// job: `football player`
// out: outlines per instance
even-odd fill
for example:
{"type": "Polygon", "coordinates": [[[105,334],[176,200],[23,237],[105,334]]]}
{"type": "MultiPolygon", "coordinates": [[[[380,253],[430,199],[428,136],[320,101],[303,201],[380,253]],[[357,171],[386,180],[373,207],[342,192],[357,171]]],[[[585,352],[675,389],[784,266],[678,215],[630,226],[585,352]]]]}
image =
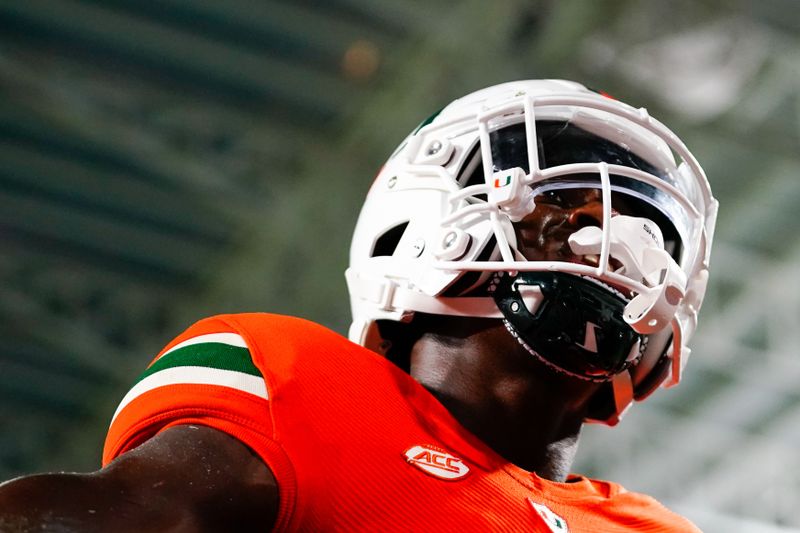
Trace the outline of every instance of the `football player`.
{"type": "Polygon", "coordinates": [[[616,424],[633,402],[680,381],[708,279],[708,262],[717,206],[698,161],[672,132],[647,113],[568,81],[542,80],[499,84],[458,99],[417,127],[388,160],[371,187],[355,229],[347,273],[353,317],[348,339],[300,318],[263,314],[220,315],[196,323],[165,347],[123,398],[110,424],[101,470],[87,474],[52,474],[21,478],[0,488],[0,524],[7,530],[116,531],[583,531],[697,531],[696,527],[649,497],[631,492],[616,484],[569,473],[583,423],[616,424]]]}

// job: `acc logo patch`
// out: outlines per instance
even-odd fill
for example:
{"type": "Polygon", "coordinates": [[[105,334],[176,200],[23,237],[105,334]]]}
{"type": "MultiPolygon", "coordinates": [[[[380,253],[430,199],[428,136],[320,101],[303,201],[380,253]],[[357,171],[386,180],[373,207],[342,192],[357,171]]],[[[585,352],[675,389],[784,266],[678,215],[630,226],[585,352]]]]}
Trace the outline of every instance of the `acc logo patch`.
{"type": "Polygon", "coordinates": [[[530,498],[526,498],[541,519],[549,528],[553,533],[569,533],[569,530],[566,521],[543,504],[535,502],[530,498]]]}
{"type": "Polygon", "coordinates": [[[424,472],[437,478],[445,480],[456,480],[465,477],[470,471],[461,459],[437,447],[429,445],[416,445],[405,451],[404,455],[408,463],[418,468],[424,472]]]}

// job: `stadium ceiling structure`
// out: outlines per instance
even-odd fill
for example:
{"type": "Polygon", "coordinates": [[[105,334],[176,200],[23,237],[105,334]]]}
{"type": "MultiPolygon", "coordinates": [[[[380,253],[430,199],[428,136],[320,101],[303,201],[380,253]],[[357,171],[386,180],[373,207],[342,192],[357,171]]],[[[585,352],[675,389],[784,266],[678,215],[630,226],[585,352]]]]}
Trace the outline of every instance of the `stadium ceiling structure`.
{"type": "Polygon", "coordinates": [[[722,206],[714,247],[711,284],[684,383],[634,407],[617,428],[587,427],[576,468],[651,494],[695,520],[707,532],[771,532],[800,530],[800,456],[800,358],[800,238],[800,52],[800,14],[790,0],[739,1],[497,1],[490,12],[480,0],[407,1],[373,0],[160,0],[30,0],[0,3],[0,328],[0,479],[39,469],[94,469],[110,414],[136,375],[163,344],[194,320],[215,312],[258,310],[298,313],[344,331],[349,313],[342,274],[357,208],[382,160],[419,120],[454,97],[494,81],[542,76],[579,79],[648,109],[679,132],[704,165],[722,206]]]}

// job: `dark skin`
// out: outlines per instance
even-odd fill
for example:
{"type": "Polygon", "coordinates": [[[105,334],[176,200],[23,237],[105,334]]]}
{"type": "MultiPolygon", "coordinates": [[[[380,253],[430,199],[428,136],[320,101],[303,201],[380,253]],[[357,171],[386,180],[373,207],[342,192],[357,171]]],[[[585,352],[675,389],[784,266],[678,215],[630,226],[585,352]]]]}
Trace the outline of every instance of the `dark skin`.
{"type": "Polygon", "coordinates": [[[278,500],[277,486],[271,473],[261,460],[240,442],[224,433],[207,427],[179,426],[164,431],[130,452],[124,454],[99,471],[86,474],[43,474],[18,479],[0,487],[0,532],[115,532],[119,533],[153,531],[181,533],[230,531],[243,532],[263,530],[266,524],[272,524],[277,516],[278,500]]]}
{"type": "MultiPolygon", "coordinates": [[[[155,531],[173,532],[256,531],[274,523],[278,513],[279,498],[277,482],[268,467],[245,445],[224,433],[207,427],[178,426],[162,432],[96,472],[85,474],[47,474],[23,477],[0,486],[0,529],[4,532],[128,532],[155,531]]],[[[410,374],[440,400],[461,424],[507,460],[546,479],[564,482],[571,466],[589,401],[599,385],[556,373],[530,356],[497,320],[442,317],[412,346],[410,374]]],[[[567,236],[583,226],[600,224],[603,215],[598,191],[587,191],[572,197],[536,196],[537,209],[516,225],[520,250],[528,259],[577,261],[565,244],[567,236]]]]}

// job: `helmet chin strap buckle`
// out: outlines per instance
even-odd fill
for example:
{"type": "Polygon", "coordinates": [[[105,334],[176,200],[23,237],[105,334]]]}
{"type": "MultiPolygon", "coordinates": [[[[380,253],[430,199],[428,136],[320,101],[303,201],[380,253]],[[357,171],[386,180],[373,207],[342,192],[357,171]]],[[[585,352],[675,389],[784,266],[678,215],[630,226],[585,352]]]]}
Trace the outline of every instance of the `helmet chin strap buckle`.
{"type": "MultiPolygon", "coordinates": [[[[611,217],[610,224],[609,256],[621,263],[622,268],[615,272],[645,285],[647,289],[637,294],[626,306],[622,318],[639,334],[650,334],[662,330],[670,324],[674,317],[678,306],[685,295],[687,280],[685,274],[674,260],[663,248],[663,236],[657,225],[649,219],[622,215],[611,217]]],[[[576,255],[601,254],[602,248],[602,228],[593,226],[583,228],[571,235],[568,240],[571,249],[576,255]]]]}

